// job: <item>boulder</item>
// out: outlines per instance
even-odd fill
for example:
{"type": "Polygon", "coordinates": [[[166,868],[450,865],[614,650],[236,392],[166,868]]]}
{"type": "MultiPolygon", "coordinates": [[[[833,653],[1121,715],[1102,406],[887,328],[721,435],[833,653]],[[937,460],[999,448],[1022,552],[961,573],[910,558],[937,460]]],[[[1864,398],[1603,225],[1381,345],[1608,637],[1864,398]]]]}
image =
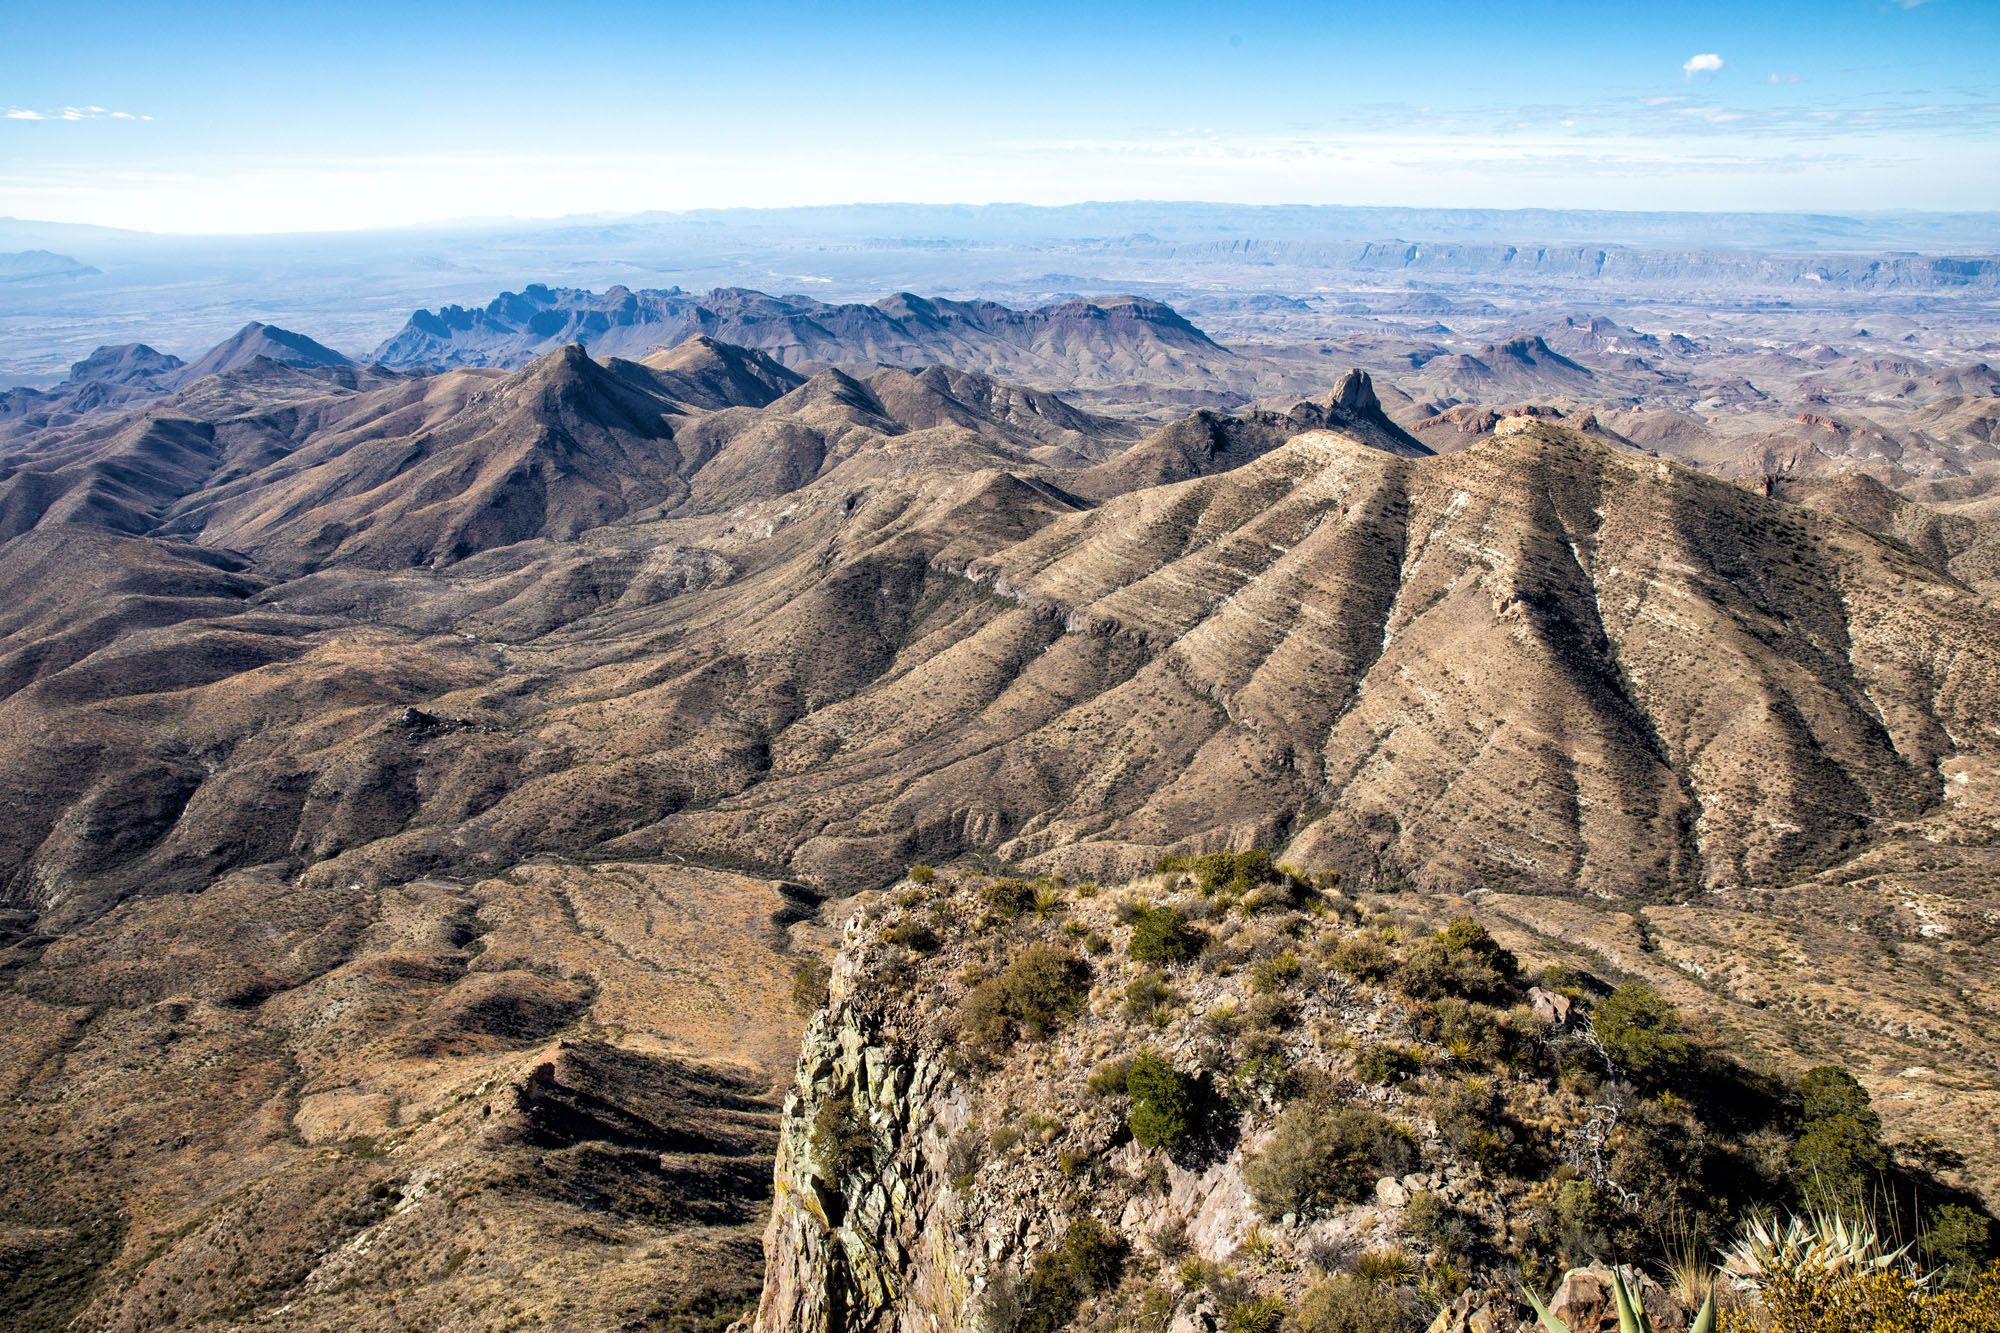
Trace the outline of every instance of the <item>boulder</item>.
{"type": "MultiPolygon", "coordinates": [[[[1618,1333],[1620,1325],[1613,1284],[1614,1274],[1610,1267],[1594,1266],[1566,1272],[1548,1304],[1550,1311],[1574,1333],[1618,1333]]],[[[1638,1270],[1623,1269],[1628,1289],[1643,1307],[1650,1326],[1662,1333],[1687,1327],[1688,1313],[1681,1302],[1654,1280],[1638,1270]]]]}

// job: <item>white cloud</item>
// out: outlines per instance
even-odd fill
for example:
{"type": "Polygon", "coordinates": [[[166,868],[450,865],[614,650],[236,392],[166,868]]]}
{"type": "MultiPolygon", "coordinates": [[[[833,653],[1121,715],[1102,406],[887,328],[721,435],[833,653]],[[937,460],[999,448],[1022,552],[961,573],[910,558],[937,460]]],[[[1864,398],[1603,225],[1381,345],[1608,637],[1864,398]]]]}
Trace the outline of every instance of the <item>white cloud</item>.
{"type": "Polygon", "coordinates": [[[1775,86],[1800,84],[1803,80],[1803,75],[1796,73],[1784,73],[1772,72],[1766,76],[1766,83],[1775,86]]]}
{"type": "Polygon", "coordinates": [[[107,119],[133,122],[150,121],[153,116],[110,109],[96,105],[66,106],[59,109],[46,112],[22,108],[12,108],[3,113],[6,119],[26,121],[52,121],[76,122],[107,119]]]}
{"type": "Polygon", "coordinates": [[[1719,54],[1711,52],[1694,54],[1683,63],[1684,77],[1691,79],[1698,73],[1715,73],[1723,68],[1725,62],[1719,54]]]}

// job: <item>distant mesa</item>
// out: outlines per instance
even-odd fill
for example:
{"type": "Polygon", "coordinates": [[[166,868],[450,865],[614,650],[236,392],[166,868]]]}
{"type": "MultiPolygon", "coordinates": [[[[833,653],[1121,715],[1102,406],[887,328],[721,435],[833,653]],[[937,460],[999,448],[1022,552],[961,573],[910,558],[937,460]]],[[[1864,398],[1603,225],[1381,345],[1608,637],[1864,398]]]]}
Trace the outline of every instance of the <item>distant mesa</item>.
{"type": "Polygon", "coordinates": [[[68,280],[99,275],[101,270],[69,256],[45,250],[31,250],[0,254],[0,283],[23,283],[61,279],[68,280]]]}
{"type": "Polygon", "coordinates": [[[778,296],[743,288],[720,288],[699,297],[676,288],[637,291],[618,286],[601,293],[536,285],[502,295],[483,308],[449,307],[415,312],[403,330],[376,349],[375,361],[394,368],[518,367],[569,342],[585,344],[595,356],[636,359],[699,336],[757,351],[794,370],[835,365],[950,366],[1036,384],[1107,385],[1150,379],[1199,378],[1209,364],[1234,361],[1234,355],[1166,304],[1135,296],[1074,299],[1031,309],[1015,309],[988,301],[952,301],[899,292],[871,304],[830,304],[801,296],[778,296]]]}
{"type": "Polygon", "coordinates": [[[158,351],[143,343],[98,346],[88,357],[72,364],[66,383],[78,385],[92,382],[123,386],[159,386],[170,380],[187,365],[181,358],[158,351]]]}

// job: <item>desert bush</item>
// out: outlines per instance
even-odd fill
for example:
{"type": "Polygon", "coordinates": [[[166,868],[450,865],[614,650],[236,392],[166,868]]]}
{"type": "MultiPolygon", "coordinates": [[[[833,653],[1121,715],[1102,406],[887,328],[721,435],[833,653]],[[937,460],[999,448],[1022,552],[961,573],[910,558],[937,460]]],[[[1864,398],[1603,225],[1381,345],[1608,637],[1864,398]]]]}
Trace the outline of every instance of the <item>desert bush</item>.
{"type": "Polygon", "coordinates": [[[823,958],[807,958],[798,963],[793,970],[791,996],[794,1007],[800,1012],[810,1014],[827,1004],[831,967],[823,958]]]}
{"type": "Polygon", "coordinates": [[[936,873],[933,867],[924,863],[916,863],[909,867],[907,877],[915,884],[927,886],[935,881],[936,873]]]}
{"type": "Polygon", "coordinates": [[[1196,1133],[1201,1110],[1196,1082],[1179,1072],[1159,1054],[1145,1050],[1136,1055],[1126,1071],[1125,1088],[1133,1103],[1127,1120],[1134,1140],[1143,1146],[1162,1148],[1170,1152],[1187,1144],[1196,1133]]]}
{"type": "Polygon", "coordinates": [[[1270,853],[1259,848],[1241,852],[1221,852],[1161,858],[1155,868],[1158,873],[1189,875],[1203,894],[1239,897],[1266,883],[1288,883],[1291,878],[1275,866],[1270,853]]]}
{"type": "Polygon", "coordinates": [[[1962,1204],[1946,1203],[1932,1210],[1927,1216],[1916,1248],[1924,1263],[1948,1283],[1961,1286],[1970,1284],[1994,1256],[1993,1229],[1989,1218],[1962,1204]]]}
{"type": "Polygon", "coordinates": [[[1187,962],[1197,956],[1206,942],[1206,936],[1190,927],[1184,915],[1170,906],[1142,907],[1134,916],[1129,956],[1137,961],[1163,963],[1187,962]]]}
{"type": "Polygon", "coordinates": [[[1510,1033],[1500,1022],[1496,1011],[1487,1006],[1455,997],[1445,997],[1423,1006],[1415,1016],[1418,1030],[1422,1036],[1444,1048],[1454,1059],[1463,1063],[1497,1063],[1506,1061],[1511,1053],[1510,1033]]]}
{"type": "Polygon", "coordinates": [[[1232,1077],[1237,1093],[1241,1099],[1253,1099],[1266,1089],[1282,1088],[1291,1072],[1282,1041],[1269,1026],[1252,1026],[1235,1044],[1236,1062],[1232,1077]]]}
{"type": "Polygon", "coordinates": [[[822,1101],[815,1113],[810,1138],[814,1161],[823,1169],[824,1179],[836,1185],[850,1175],[871,1164],[875,1148],[874,1137],[865,1119],[847,1097],[831,1096],[822,1101]]]}
{"type": "Polygon", "coordinates": [[[1521,1155],[1522,1133],[1497,1088],[1483,1079],[1469,1079],[1449,1085],[1432,1101],[1433,1116],[1440,1136],[1454,1152],[1479,1164],[1490,1172],[1500,1173],[1517,1164],[1521,1155]]]}
{"type": "Polygon", "coordinates": [[[884,941],[921,953],[928,953],[937,949],[941,942],[935,930],[925,923],[909,918],[904,918],[887,928],[883,934],[884,941]]]}
{"type": "Polygon", "coordinates": [[[1686,1031],[1681,1015],[1656,989],[1644,983],[1632,982],[1618,986],[1592,1011],[1590,1027],[1618,1071],[1641,1083],[1658,1085],[1672,1082],[1684,1074],[1697,1056],[1697,1047],[1686,1031]]]}
{"type": "Polygon", "coordinates": [[[1355,1055],[1355,1068],[1357,1077],[1370,1084],[1385,1086],[1404,1081],[1418,1070],[1419,1063],[1415,1055],[1400,1045],[1383,1042],[1363,1046],[1355,1055]]]}
{"type": "Polygon", "coordinates": [[[1053,945],[1033,945],[1013,960],[1002,973],[979,984],[968,996],[962,1020],[963,1035],[976,1046],[991,1054],[1004,1049],[1018,1039],[1040,1039],[1064,1024],[1080,1009],[1086,993],[1089,974],[1087,966],[1075,955],[1053,945]]]}
{"type": "Polygon", "coordinates": [[[1126,1015],[1135,1022],[1152,1023],[1160,1021],[1164,1011],[1178,1000],[1178,996],[1161,971],[1149,970],[1129,982],[1124,993],[1124,1007],[1126,1015]]]}
{"type": "Polygon", "coordinates": [[[1425,1317],[1406,1293],[1371,1284],[1351,1275],[1341,1275],[1315,1285],[1304,1296],[1293,1318],[1299,1333],[1412,1333],[1424,1327],[1425,1317]]]}
{"type": "Polygon", "coordinates": [[[1032,883],[1016,878],[1001,878],[993,881],[980,890],[980,900],[994,916],[1011,921],[1034,910],[1037,904],[1037,889],[1032,883]]]}
{"type": "Polygon", "coordinates": [[[1832,1065],[1809,1069],[1799,1081],[1800,1108],[1797,1138],[1792,1150],[1793,1167],[1807,1194],[1827,1200],[1860,1201],[1889,1163],[1881,1138],[1881,1121],[1866,1090],[1846,1071],[1832,1065]]]}
{"type": "Polygon", "coordinates": [[[1261,994],[1281,992],[1298,982],[1303,974],[1303,968],[1296,954],[1289,949],[1252,965],[1250,976],[1251,991],[1261,994]]]}
{"type": "Polygon", "coordinates": [[[1020,1320],[1015,1327],[1023,1333],[1054,1333],[1068,1326],[1084,1300],[1116,1283],[1124,1267],[1126,1252],[1123,1242],[1099,1221],[1086,1216],[1070,1224],[1060,1245],[1037,1256],[1028,1275],[1020,1320]]]}
{"type": "Polygon", "coordinates": [[[1260,994],[1253,998],[1242,1014],[1243,1025],[1253,1030],[1280,1031],[1290,1029],[1297,1021],[1297,1007],[1285,996],[1274,994],[1260,994]]]}
{"type": "Polygon", "coordinates": [[[1621,1242],[1628,1237],[1627,1220],[1621,1209],[1588,1179],[1564,1180],[1538,1220],[1542,1243],[1552,1250],[1563,1268],[1585,1265],[1603,1255],[1617,1252],[1621,1242]]]}
{"type": "Polygon", "coordinates": [[[1268,1217],[1304,1213],[1361,1198],[1380,1176],[1405,1173],[1416,1161],[1415,1143],[1407,1130],[1381,1114],[1353,1106],[1331,1111],[1297,1101],[1279,1115],[1270,1142],[1244,1164],[1244,1180],[1253,1198],[1268,1217]]]}
{"type": "Polygon", "coordinates": [[[1225,1333],[1280,1333],[1286,1318],[1286,1305],[1280,1297],[1273,1295],[1262,1295],[1231,1303],[1222,1312],[1221,1326],[1225,1333]]]}
{"type": "Polygon", "coordinates": [[[1429,1191],[1419,1191],[1411,1196],[1403,1215],[1403,1225],[1406,1232],[1431,1250],[1452,1254],[1461,1254],[1471,1242],[1473,1231],[1470,1221],[1439,1194],[1429,1191]]]}
{"type": "Polygon", "coordinates": [[[1394,972],[1396,965],[1395,956],[1378,936],[1364,932],[1345,936],[1333,950],[1332,959],[1333,966],[1343,973],[1357,980],[1383,981],[1394,972]]]}
{"type": "Polygon", "coordinates": [[[1496,943],[1484,928],[1471,918],[1457,918],[1442,930],[1412,946],[1397,973],[1402,988],[1414,997],[1432,999],[1453,995],[1475,999],[1499,999],[1510,995],[1517,985],[1519,969],[1515,957],[1496,943]]]}

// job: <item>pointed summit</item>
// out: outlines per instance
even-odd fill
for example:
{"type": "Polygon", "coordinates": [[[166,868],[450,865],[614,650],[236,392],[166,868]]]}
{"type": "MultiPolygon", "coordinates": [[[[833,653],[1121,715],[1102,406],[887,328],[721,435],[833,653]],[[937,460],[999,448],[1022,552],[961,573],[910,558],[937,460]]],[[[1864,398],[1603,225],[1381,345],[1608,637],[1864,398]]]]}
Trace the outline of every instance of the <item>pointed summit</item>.
{"type": "Polygon", "coordinates": [[[1358,367],[1349,369],[1330,394],[1329,406],[1351,413],[1376,414],[1381,413],[1381,405],[1368,373],[1358,367]]]}
{"type": "Polygon", "coordinates": [[[1321,407],[1324,416],[1319,424],[1327,428],[1348,432],[1372,447],[1403,457],[1423,457],[1435,453],[1385,414],[1368,372],[1356,367],[1346,372],[1323,404],[1301,404],[1300,408],[1321,407]]]}
{"type": "Polygon", "coordinates": [[[282,364],[302,368],[353,366],[347,357],[304,335],[253,320],[229,338],[218,344],[182,372],[180,382],[185,383],[239,368],[260,357],[282,364]]]}
{"type": "Polygon", "coordinates": [[[803,384],[805,379],[765,353],[718,340],[706,334],[699,334],[676,346],[651,353],[639,362],[654,372],[655,379],[670,396],[693,407],[710,410],[732,407],[762,407],[803,384]]]}

